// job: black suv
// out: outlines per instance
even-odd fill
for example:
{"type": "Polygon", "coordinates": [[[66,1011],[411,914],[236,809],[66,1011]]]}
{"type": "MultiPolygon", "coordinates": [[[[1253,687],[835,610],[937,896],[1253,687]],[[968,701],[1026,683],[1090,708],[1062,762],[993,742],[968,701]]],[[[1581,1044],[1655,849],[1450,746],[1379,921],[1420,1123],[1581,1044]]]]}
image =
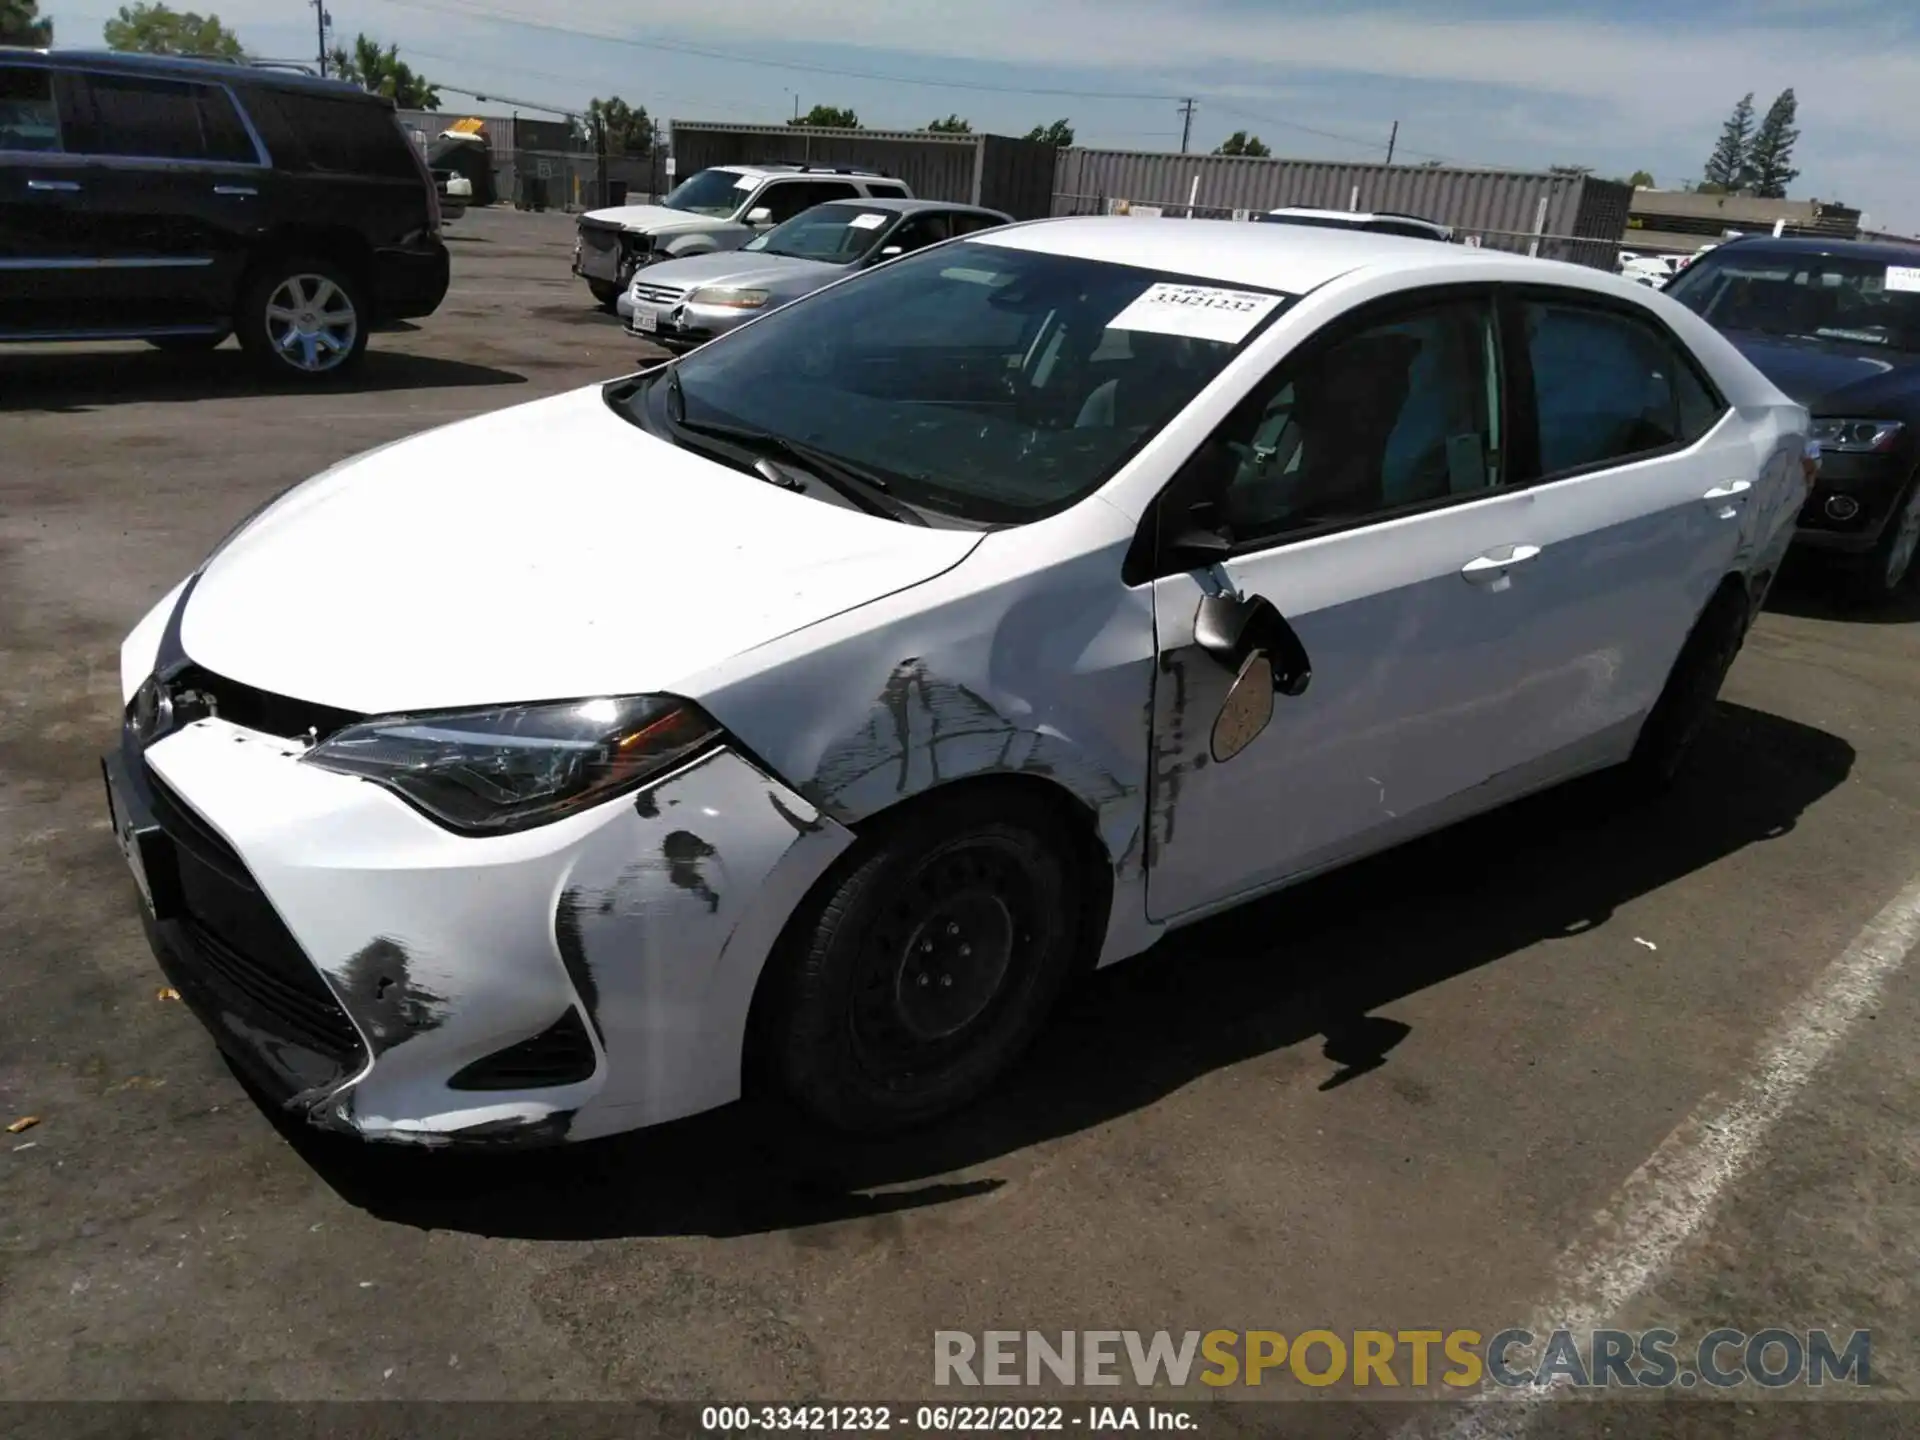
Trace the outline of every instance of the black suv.
{"type": "Polygon", "coordinates": [[[271,372],[312,380],[338,374],[361,359],[370,330],[383,322],[431,314],[446,294],[450,273],[433,182],[390,101],[343,83],[250,66],[128,54],[0,48],[0,341],[141,339],[167,350],[209,350],[231,334],[271,372]]]}
{"type": "Polygon", "coordinates": [[[1799,515],[1795,549],[1820,552],[1848,568],[1861,600],[1890,597],[1913,579],[1920,540],[1920,246],[1800,237],[1754,236],[1727,241],[1700,255],[1662,288],[1715,326],[1785,393],[1809,408],[1822,456],[1817,483],[1799,515]]]}

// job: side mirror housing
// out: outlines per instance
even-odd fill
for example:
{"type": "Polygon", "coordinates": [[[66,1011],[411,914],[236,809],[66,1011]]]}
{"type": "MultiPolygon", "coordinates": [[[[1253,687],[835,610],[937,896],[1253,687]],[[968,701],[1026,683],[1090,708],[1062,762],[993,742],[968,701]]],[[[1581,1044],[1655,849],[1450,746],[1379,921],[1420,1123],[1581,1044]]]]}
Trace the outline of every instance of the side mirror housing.
{"type": "Polygon", "coordinates": [[[889,245],[881,249],[878,253],[877,259],[880,263],[904,254],[904,248],[898,245],[889,245]]]}
{"type": "Polygon", "coordinates": [[[751,226],[760,227],[767,226],[772,223],[772,213],[770,208],[762,206],[751,210],[745,218],[745,223],[751,226]]]}

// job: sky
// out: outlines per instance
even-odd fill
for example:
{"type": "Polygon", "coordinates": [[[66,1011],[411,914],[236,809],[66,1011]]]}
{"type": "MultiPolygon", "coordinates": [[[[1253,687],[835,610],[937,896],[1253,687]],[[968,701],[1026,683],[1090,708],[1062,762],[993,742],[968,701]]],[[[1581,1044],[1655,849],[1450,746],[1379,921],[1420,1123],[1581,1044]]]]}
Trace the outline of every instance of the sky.
{"type": "MultiPolygon", "coordinates": [[[[1235,129],[1256,132],[1280,157],[1380,161],[1398,120],[1396,160],[1537,169],[1569,163],[1621,178],[1643,169],[1668,188],[1696,181],[1729,110],[1749,90],[1759,111],[1788,86],[1799,100],[1796,197],[1856,205],[1874,228],[1920,235],[1920,7],[1909,0],[1519,0],[915,0],[681,0],[328,0],[336,40],[365,31],[442,85],[567,109],[613,93],[663,119],[777,123],[817,103],[853,108],[867,127],[915,129],[955,112],[981,131],[1016,134],[1065,116],[1085,146],[1177,151],[1183,97],[1195,99],[1191,148],[1209,151],[1235,129]]],[[[314,8],[304,0],[212,0],[211,7],[254,54],[310,58],[315,52],[314,8]]],[[[96,44],[112,5],[44,3],[61,45],[96,44]]],[[[445,90],[443,108],[500,111],[445,90]]]]}

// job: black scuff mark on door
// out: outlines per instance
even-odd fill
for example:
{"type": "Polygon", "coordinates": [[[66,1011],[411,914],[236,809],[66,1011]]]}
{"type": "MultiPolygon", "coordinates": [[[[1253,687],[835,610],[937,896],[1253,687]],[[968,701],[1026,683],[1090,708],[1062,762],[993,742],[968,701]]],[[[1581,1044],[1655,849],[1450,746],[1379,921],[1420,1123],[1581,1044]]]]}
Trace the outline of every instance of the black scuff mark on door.
{"type": "MultiPolygon", "coordinates": [[[[590,903],[579,887],[571,887],[561,895],[555,914],[555,943],[564,967],[597,1037],[604,1047],[605,1039],[598,1020],[599,997],[597,984],[586,956],[582,933],[582,918],[590,903]]],[[[601,901],[601,913],[609,913],[612,903],[611,898],[601,901]]]]}
{"type": "Polygon", "coordinates": [[[354,954],[336,977],[348,1009],[362,1025],[376,1054],[441,1025],[447,1017],[447,999],[415,982],[410,974],[411,956],[403,941],[380,935],[354,954]]]}
{"type": "Polygon", "coordinates": [[[657,795],[652,789],[641,791],[635,798],[634,807],[636,814],[643,819],[651,820],[659,817],[660,812],[657,795]]]}
{"type": "Polygon", "coordinates": [[[663,842],[662,854],[667,863],[669,878],[674,885],[698,896],[706,902],[710,913],[717,913],[721,898],[702,871],[702,863],[718,855],[713,846],[690,831],[679,830],[670,833],[663,842]]]}
{"type": "Polygon", "coordinates": [[[805,820],[786,805],[778,793],[767,791],[767,797],[773,809],[785,821],[800,835],[817,833],[824,828],[824,820],[817,816],[812,820],[805,820]]]}

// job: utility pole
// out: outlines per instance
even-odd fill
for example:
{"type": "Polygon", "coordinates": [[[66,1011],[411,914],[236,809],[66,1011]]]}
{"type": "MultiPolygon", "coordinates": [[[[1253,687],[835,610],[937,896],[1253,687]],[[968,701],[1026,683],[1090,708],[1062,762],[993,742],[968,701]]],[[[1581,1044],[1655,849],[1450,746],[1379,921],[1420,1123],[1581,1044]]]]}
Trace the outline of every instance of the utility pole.
{"type": "Polygon", "coordinates": [[[1397,139],[1398,120],[1394,120],[1392,125],[1385,163],[1389,165],[1393,164],[1393,156],[1397,139]]]}
{"type": "Polygon", "coordinates": [[[1181,154],[1188,153],[1192,120],[1196,104],[1195,99],[1187,98],[1181,104],[1180,109],[1184,116],[1181,147],[1181,154]]]}
{"type": "Polygon", "coordinates": [[[328,74],[326,31],[331,18],[325,7],[326,0],[310,0],[316,12],[316,21],[319,73],[322,78],[326,78],[328,74]]]}

